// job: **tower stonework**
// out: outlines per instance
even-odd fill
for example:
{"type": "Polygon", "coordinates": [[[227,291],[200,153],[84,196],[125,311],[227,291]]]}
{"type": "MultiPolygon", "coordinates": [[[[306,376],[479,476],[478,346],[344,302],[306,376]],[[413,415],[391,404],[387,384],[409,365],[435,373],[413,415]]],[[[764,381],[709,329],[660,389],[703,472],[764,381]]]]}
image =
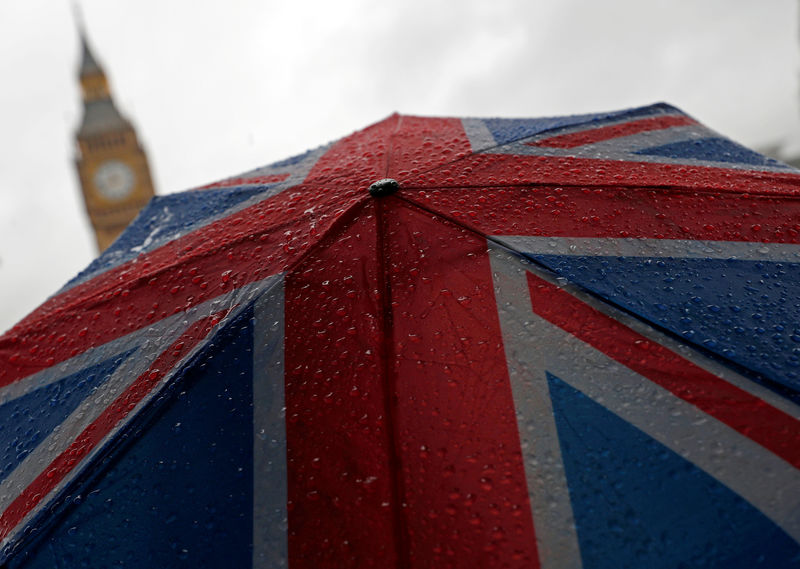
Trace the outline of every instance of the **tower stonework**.
{"type": "Polygon", "coordinates": [[[138,140],[134,127],[117,109],[112,98],[106,75],[89,48],[85,33],[81,30],[82,58],[79,73],[83,102],[83,117],[79,128],[76,133],[77,147],[76,163],[85,207],[94,230],[99,253],[106,249],[135,217],[141,209],[155,194],[146,155],[138,140]]]}

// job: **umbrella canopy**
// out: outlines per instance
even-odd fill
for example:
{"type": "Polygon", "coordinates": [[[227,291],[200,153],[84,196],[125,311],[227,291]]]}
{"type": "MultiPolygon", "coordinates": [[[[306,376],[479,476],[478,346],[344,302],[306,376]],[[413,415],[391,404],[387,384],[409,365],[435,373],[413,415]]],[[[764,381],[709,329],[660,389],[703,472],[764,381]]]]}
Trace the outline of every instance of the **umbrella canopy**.
{"type": "Polygon", "coordinates": [[[3,560],[9,567],[110,566],[282,567],[787,567],[800,559],[800,302],[800,173],[708,130],[675,108],[660,104],[616,113],[537,119],[447,119],[396,115],[323,148],[197,190],[155,199],[112,247],[58,293],[0,339],[0,534],[3,560]]]}

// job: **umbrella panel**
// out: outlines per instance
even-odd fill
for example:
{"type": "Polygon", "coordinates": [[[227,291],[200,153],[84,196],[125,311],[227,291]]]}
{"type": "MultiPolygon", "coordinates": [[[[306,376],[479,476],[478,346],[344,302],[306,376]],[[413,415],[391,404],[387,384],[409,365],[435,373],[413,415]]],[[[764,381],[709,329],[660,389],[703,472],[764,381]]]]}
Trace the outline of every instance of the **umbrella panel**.
{"type": "MultiPolygon", "coordinates": [[[[799,537],[793,515],[797,485],[797,408],[782,397],[795,381],[788,328],[797,318],[783,264],[791,264],[797,224],[794,175],[729,143],[693,158],[689,146],[658,146],[667,126],[699,140],[709,132],[670,108],[653,107],[632,112],[571,120],[491,121],[394,117],[344,140],[306,164],[301,156],[287,175],[269,169],[230,182],[279,181],[263,203],[254,191],[225,218],[202,219],[203,230],[166,243],[143,232],[142,255],[93,279],[88,274],[22,324],[32,329],[49,314],[66,330],[75,314],[98,319],[75,337],[10,337],[2,347],[13,354],[3,378],[9,382],[39,370],[37,388],[48,385],[48,361],[63,362],[87,343],[115,357],[159,337],[165,354],[138,365],[146,350],[121,362],[97,388],[114,395],[123,375],[138,377],[125,404],[150,408],[115,436],[108,473],[131,457],[147,465],[163,451],[132,440],[149,416],[148,428],[168,438],[180,415],[192,416],[180,397],[148,399],[141,387],[217,384],[205,396],[250,403],[251,431],[233,431],[232,460],[243,472],[226,497],[251,491],[251,510],[226,512],[252,520],[238,528],[255,567],[292,561],[292,566],[581,566],[615,561],[672,566],[688,559],[790,564],[799,537]],[[777,322],[771,341],[752,344],[784,359],[761,359],[730,350],[737,327],[763,334],[748,318],[755,313],[777,322]],[[200,358],[219,359],[240,382],[188,380],[200,358]],[[376,202],[362,194],[371,181],[395,172],[403,180],[401,193],[376,202]],[[710,283],[704,291],[674,285],[675,300],[654,304],[664,279],[710,283]],[[715,318],[730,293],[748,301],[740,312],[715,318]],[[226,346],[240,338],[246,354],[227,362],[226,346]],[[698,246],[707,257],[724,254],[725,263],[693,264],[698,246]],[[152,329],[125,336],[124,322],[136,327],[150,318],[152,329]],[[696,161],[696,171],[673,164],[680,157],[696,161]],[[702,353],[675,340],[681,334],[700,345],[702,353]],[[702,323],[688,336],[685,317],[702,323]],[[181,370],[169,378],[160,369],[175,365],[181,370]],[[771,172],[743,171],[739,161],[771,172]],[[728,157],[735,161],[727,171],[715,168],[728,157]],[[592,128],[580,134],[574,125],[588,121],[592,128]],[[308,175],[305,186],[280,193],[308,175]],[[715,544],[734,542],[730,555],[715,544]],[[647,155],[649,162],[620,162],[647,155]],[[667,253],[651,254],[656,241],[667,253]],[[213,336],[219,318],[227,327],[213,336]],[[614,270],[637,271],[630,279],[614,270]],[[758,544],[775,544],[767,555],[758,544]],[[668,503],[668,514],[652,515],[668,503]],[[599,147],[610,159],[597,160],[599,147]]],[[[65,490],[39,475],[36,487],[57,491],[68,519],[83,510],[104,483],[95,470],[87,487],[87,470],[65,490]],[[82,505],[63,499],[81,494],[82,505]]],[[[65,521],[19,559],[80,544],[65,521]]],[[[144,544],[141,550],[164,562],[196,554],[175,540],[144,544]]],[[[63,456],[82,457],[102,441],[78,424],[77,440],[63,456]]],[[[177,461],[225,469],[210,449],[200,445],[177,461]]],[[[209,430],[225,424],[205,403],[209,430]]],[[[22,516],[10,507],[3,518],[14,525],[22,516]]],[[[163,488],[142,483],[143,492],[157,496],[163,488]]],[[[19,498],[35,508],[41,493],[19,498]]],[[[188,517],[168,524],[186,531],[188,517]]],[[[213,496],[213,479],[200,481],[213,496]]]]}

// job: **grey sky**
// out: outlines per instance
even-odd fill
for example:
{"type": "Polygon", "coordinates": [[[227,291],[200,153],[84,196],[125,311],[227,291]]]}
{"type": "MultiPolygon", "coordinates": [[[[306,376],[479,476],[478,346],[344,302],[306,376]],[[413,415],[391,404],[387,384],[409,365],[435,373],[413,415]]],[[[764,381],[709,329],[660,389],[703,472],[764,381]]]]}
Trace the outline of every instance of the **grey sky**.
{"type": "MultiPolygon", "coordinates": [[[[168,193],[196,186],[277,160],[344,135],[397,111],[412,114],[463,116],[542,116],[618,109],[662,100],[675,104],[718,131],[753,147],[797,134],[798,10],[794,0],[693,0],[643,1],[513,0],[405,1],[343,0],[332,2],[161,0],[85,0],[80,3],[92,47],[108,73],[118,106],[134,123],[149,154],[158,193],[168,193]]],[[[76,72],[80,47],[69,1],[65,0],[0,1],[0,215],[0,329],[6,329],[51,294],[93,258],[92,241],[80,202],[73,162],[73,136],[81,111],[76,72]]]]}

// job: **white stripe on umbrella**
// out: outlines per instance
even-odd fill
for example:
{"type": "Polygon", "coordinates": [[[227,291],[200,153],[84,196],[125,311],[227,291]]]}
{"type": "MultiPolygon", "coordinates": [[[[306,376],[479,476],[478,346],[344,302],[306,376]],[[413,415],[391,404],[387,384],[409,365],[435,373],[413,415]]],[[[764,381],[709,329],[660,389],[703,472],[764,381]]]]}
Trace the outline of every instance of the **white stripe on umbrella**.
{"type": "Polygon", "coordinates": [[[517,251],[532,255],[591,256],[708,259],[730,259],[754,261],[791,262],[800,263],[800,244],[733,241],[627,238],[540,237],[534,236],[497,236],[498,241],[517,251]]]}
{"type": "Polygon", "coordinates": [[[255,320],[253,344],[253,424],[254,431],[253,478],[253,569],[259,569],[288,566],[287,502],[288,498],[287,481],[287,452],[285,414],[284,373],[284,281],[283,278],[262,295],[255,304],[255,320]]]}

